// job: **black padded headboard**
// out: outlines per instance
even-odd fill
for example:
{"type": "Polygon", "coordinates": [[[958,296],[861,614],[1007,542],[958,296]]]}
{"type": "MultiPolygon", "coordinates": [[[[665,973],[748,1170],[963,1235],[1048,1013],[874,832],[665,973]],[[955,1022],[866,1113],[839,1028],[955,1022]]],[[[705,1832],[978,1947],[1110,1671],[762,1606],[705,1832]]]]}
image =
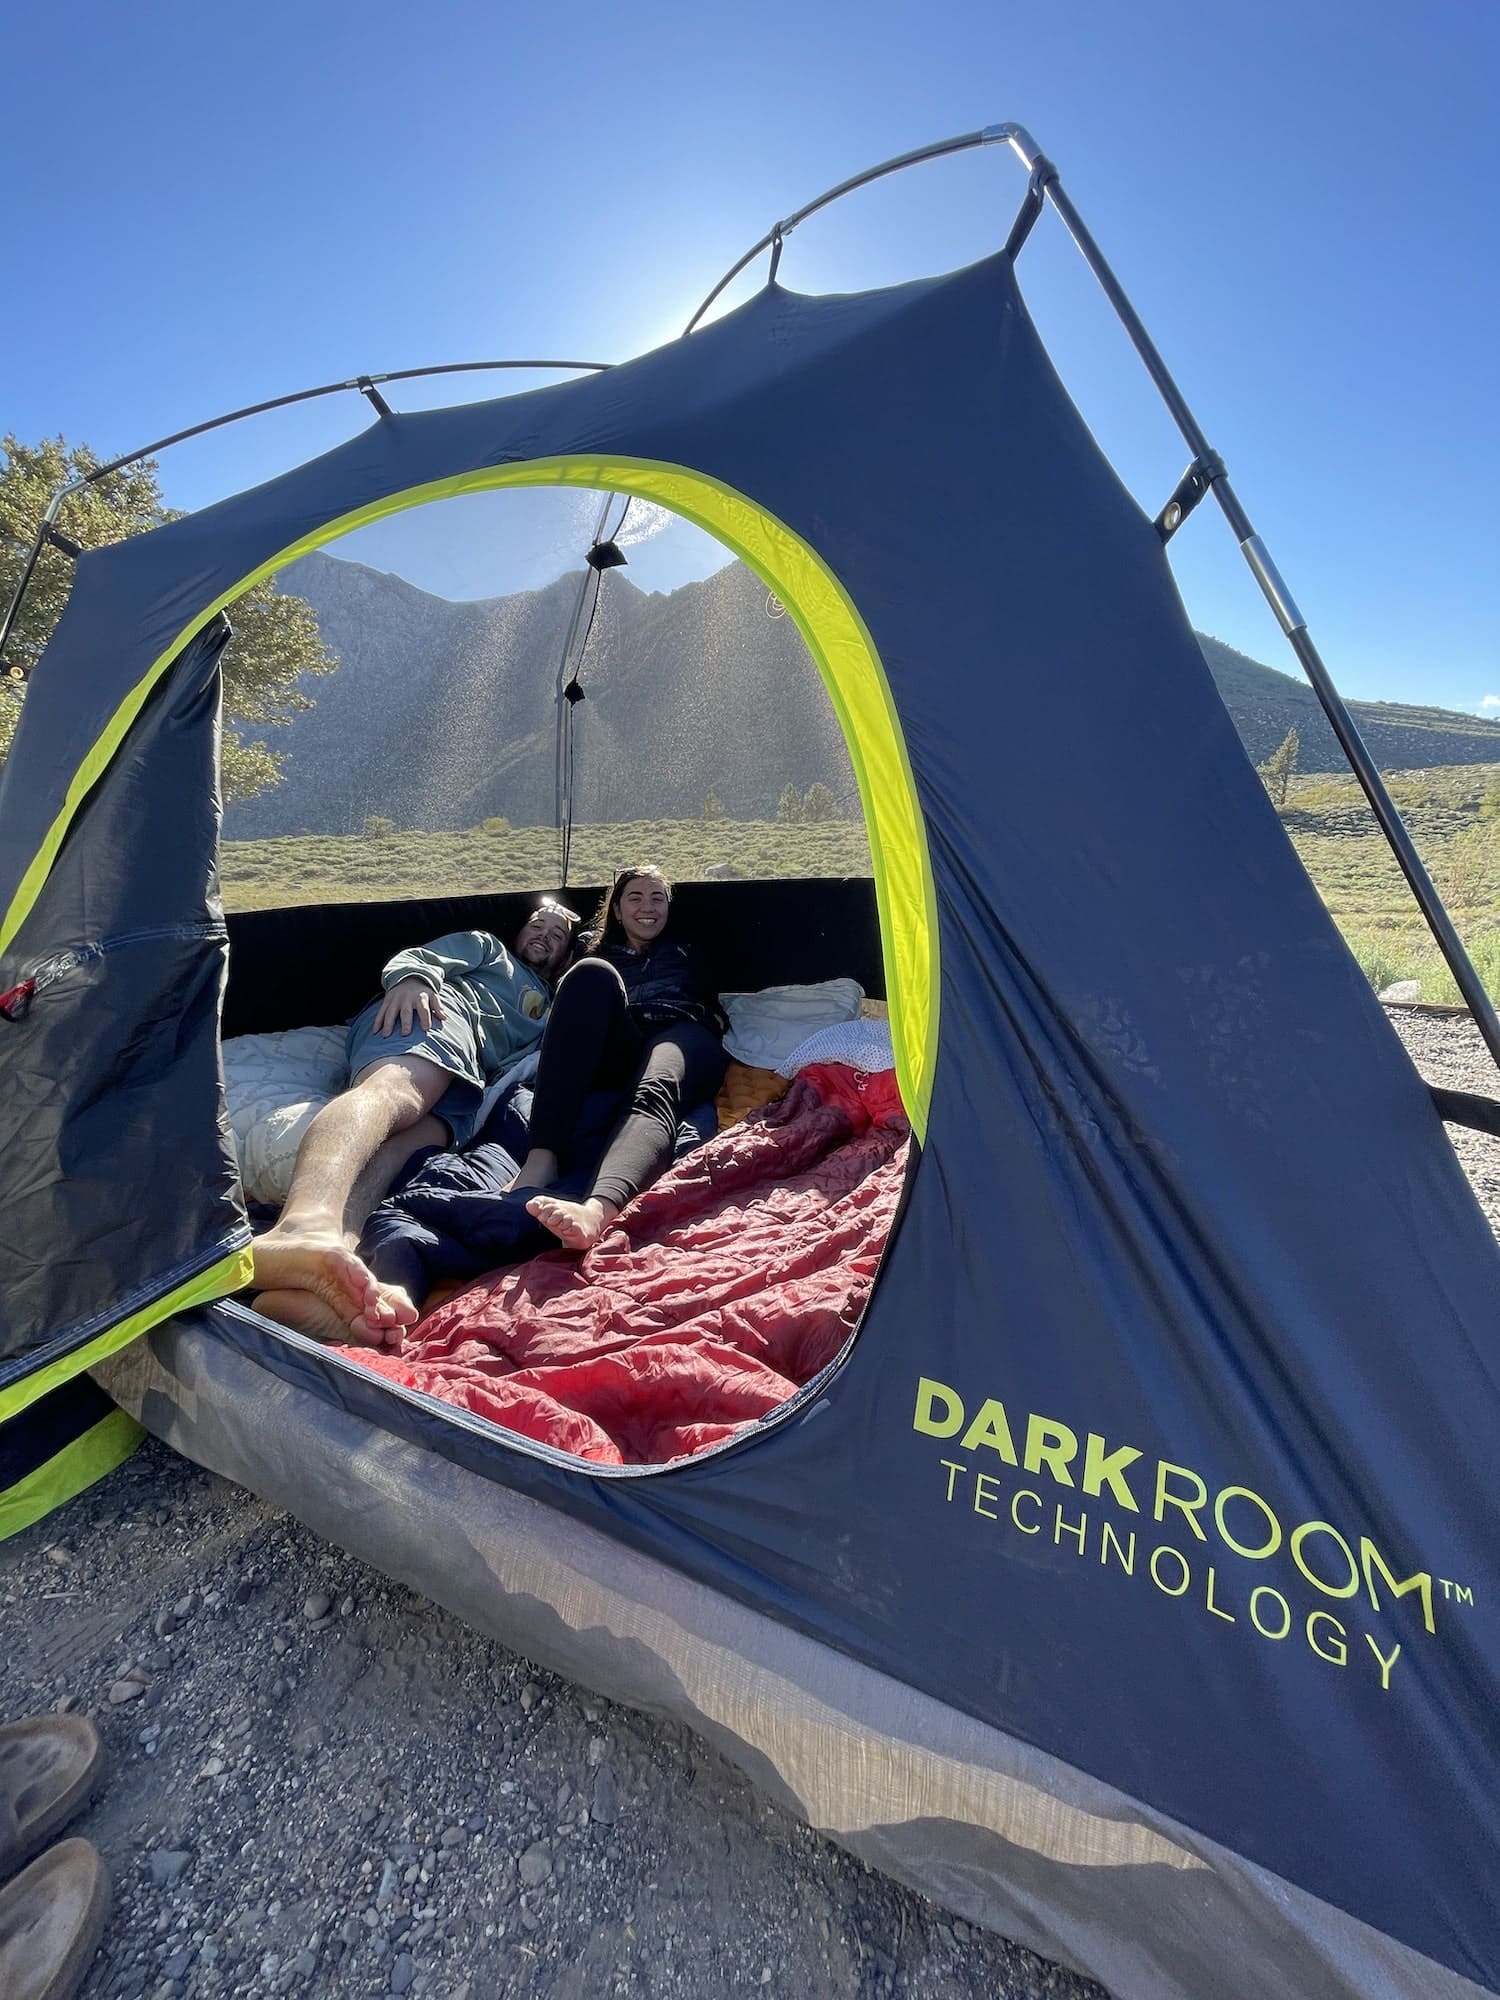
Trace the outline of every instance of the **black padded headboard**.
{"type": "MultiPolygon", "coordinates": [[[[378,990],[380,969],[398,951],[456,930],[481,928],[507,938],[521,925],[538,891],[395,902],[341,903],[230,915],[230,972],[223,1027],[224,1036],[338,1021],[352,1017],[378,990]]],[[[750,990],[769,985],[853,976],[871,996],[884,996],[884,978],[873,882],[866,878],[812,878],[782,881],[684,883],[674,890],[674,924],[712,949],[723,990],[750,990]]],[[[570,890],[565,900],[586,916],[593,915],[601,890],[570,890]]]]}

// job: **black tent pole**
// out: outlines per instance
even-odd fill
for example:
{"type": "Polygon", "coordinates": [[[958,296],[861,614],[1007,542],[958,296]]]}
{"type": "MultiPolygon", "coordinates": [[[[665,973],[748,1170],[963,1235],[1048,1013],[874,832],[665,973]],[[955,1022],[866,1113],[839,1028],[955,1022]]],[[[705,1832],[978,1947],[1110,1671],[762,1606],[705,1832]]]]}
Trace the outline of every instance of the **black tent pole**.
{"type": "Polygon", "coordinates": [[[1348,710],[1307,631],[1306,624],[1191,411],[1120,284],[1059,181],[1057,170],[1022,125],[1002,122],[897,156],[841,183],[776,224],[730,268],[689,321],[684,333],[690,334],[726,288],[763,251],[770,249],[774,279],[785,237],[803,220],[850,192],[908,166],[982,146],[1007,143],[1029,173],[1028,191],[1005,246],[1012,258],[1020,251],[1045,201],[1051,202],[1108,298],[1193,454],[1193,463],[1160,522],[1166,539],[1202,494],[1211,488],[1257,581],[1297,655],[1439,947],[1495,1061],[1500,1066],[1500,1020],[1348,710]]]}
{"type": "Polygon", "coordinates": [[[882,177],[914,165],[987,145],[1008,142],[1014,144],[1013,134],[1025,137],[1020,128],[1012,125],[995,125],[957,136],[899,155],[848,179],[778,222],[725,273],[684,327],[684,336],[691,334],[720,295],[764,249],[772,251],[771,278],[775,277],[785,237],[807,218],[847,194],[882,177]]]}
{"type": "Polygon", "coordinates": [[[1308,677],[1340,745],[1494,1059],[1500,1066],[1500,1020],[1354,721],[1307,630],[1304,619],[1187,404],[1107,262],[1061,185],[1054,169],[1022,127],[1003,127],[1006,139],[1053,206],[1107,296],[1203,473],[1249,566],[1308,677]]]}

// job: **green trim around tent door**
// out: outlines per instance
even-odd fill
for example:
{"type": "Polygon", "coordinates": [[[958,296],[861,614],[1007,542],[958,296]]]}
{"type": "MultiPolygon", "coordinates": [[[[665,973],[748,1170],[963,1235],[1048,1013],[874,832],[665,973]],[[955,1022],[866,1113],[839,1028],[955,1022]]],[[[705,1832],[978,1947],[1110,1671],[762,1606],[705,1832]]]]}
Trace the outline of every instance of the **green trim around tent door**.
{"type": "Polygon", "coordinates": [[[628,494],[662,505],[706,530],[737,555],[786,606],[819,669],[844,734],[858,783],[871,844],[898,1081],[915,1134],[925,1139],[938,1035],[939,975],[936,905],[926,834],[902,730],[883,666],[856,606],[828,565],[800,536],[746,495],[709,475],[672,463],[622,456],[568,455],[483,468],[401,491],[336,519],[283,548],[204,609],[178,634],[120,706],[72,780],[64,805],[21,883],[0,930],[0,951],[8,946],[40,890],[77,808],[123,741],[156,681],[192,638],[248,588],[301,556],[378,519],[439,499],[504,488],[566,486],[628,494]]]}
{"type": "Polygon", "coordinates": [[[20,1415],[0,1424],[0,1542],[21,1531],[90,1486],[130,1455],[145,1435],[140,1423],[112,1404],[108,1396],[84,1375],[49,1390],[20,1415]]]}

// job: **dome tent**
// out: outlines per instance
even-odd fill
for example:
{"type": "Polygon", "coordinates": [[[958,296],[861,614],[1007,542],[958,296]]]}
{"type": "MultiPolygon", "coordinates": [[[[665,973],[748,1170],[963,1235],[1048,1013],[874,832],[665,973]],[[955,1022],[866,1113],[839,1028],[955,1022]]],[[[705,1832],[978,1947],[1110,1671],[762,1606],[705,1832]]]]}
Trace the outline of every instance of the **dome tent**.
{"type": "Polygon", "coordinates": [[[802,298],[773,281],[733,314],[609,373],[475,406],[379,419],[312,464],[136,540],[85,555],[0,782],[0,1285],[0,1410],[12,1429],[92,1368],[132,1416],[545,1662],[694,1723],[846,1844],[958,1909],[1136,1996],[1452,1994],[1500,1990],[1500,1922],[1482,1865],[1495,1834],[1497,1614],[1485,1577],[1496,1503],[1475,1477],[1496,1427],[1497,1251],[1423,1087],[1301,869],[1227,718],[1177,598],[1158,527],[1121,486],[1059,384],[1016,289],[1017,230],[1007,251],[956,274],[853,297],[802,298]],[[226,1135],[216,1047],[227,943],[216,891],[216,666],[224,609],[251,580],[383,511],[507,483],[565,483],[656,499],[708,527],[751,565],[797,619],[843,721],[867,816],[899,1078],[921,1151],[869,1310],[849,1351],[787,1408],[729,1447],[667,1469],[601,1472],[406,1394],[221,1298],[249,1279],[249,1239],[226,1135]],[[1074,782],[1063,792],[1037,747],[1067,735],[1074,782]]]}

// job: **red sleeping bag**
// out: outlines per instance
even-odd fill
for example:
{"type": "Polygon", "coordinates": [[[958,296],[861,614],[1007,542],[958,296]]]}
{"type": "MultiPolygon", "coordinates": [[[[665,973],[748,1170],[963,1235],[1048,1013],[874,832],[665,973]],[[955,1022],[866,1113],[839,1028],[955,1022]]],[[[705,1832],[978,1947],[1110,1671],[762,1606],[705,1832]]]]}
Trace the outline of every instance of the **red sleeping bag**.
{"type": "Polygon", "coordinates": [[[774,1410],[837,1355],[863,1311],[901,1191],[909,1132],[892,1072],[867,1075],[837,1064],[806,1069],[784,1099],[704,1144],[629,1205],[599,1243],[582,1256],[559,1249],[478,1282],[431,1313],[408,1335],[400,1354],[342,1350],[379,1374],[578,1457],[603,1464],[660,1464],[701,1451],[774,1410]]]}

